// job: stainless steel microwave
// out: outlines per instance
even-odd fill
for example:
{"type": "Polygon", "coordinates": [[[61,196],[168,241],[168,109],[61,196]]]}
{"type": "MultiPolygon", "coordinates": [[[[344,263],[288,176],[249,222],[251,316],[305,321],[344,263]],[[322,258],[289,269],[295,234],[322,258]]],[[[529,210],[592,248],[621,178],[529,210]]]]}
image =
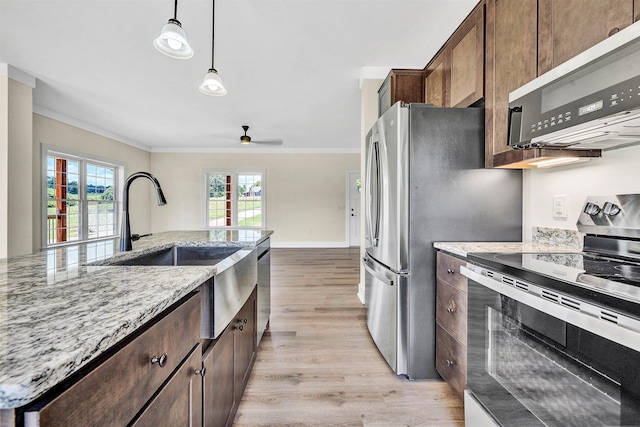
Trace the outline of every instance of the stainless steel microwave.
{"type": "Polygon", "coordinates": [[[640,23],[639,21],[510,93],[509,98],[509,145],[522,149],[538,147],[605,150],[640,143],[640,23]]]}

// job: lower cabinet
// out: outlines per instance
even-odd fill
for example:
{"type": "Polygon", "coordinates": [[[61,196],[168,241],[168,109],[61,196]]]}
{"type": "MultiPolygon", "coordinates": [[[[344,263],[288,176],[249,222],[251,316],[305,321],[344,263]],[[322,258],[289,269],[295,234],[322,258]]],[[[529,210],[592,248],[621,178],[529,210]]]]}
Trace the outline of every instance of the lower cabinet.
{"type": "Polygon", "coordinates": [[[108,358],[77,380],[69,384],[58,394],[37,403],[24,412],[24,425],[29,427],[36,426],[104,426],[125,425],[137,420],[138,425],[201,425],[201,378],[197,373],[201,367],[200,333],[200,294],[195,294],[126,343],[108,358]],[[168,423],[154,423],[158,419],[176,421],[168,423]],[[179,420],[188,420],[186,424],[179,420]]]}
{"type": "Polygon", "coordinates": [[[257,335],[256,320],[257,309],[256,308],[257,291],[255,288],[251,295],[235,317],[216,341],[211,344],[204,354],[202,364],[206,370],[203,381],[203,426],[208,427],[218,427],[231,426],[255,360],[257,335]]]}
{"type": "Polygon", "coordinates": [[[467,352],[466,348],[467,336],[467,279],[460,274],[460,266],[465,264],[464,260],[438,251],[436,272],[437,280],[436,303],[436,370],[462,400],[466,384],[467,364],[467,352]]]}

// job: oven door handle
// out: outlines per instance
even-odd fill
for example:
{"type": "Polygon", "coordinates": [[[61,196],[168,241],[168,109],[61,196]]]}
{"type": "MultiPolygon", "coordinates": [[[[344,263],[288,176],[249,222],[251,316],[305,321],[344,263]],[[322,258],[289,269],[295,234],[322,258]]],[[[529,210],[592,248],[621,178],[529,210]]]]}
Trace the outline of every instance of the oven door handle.
{"type": "MultiPolygon", "coordinates": [[[[477,266],[469,264],[460,267],[461,274],[471,280],[496,292],[542,312],[600,336],[640,352],[640,332],[629,328],[627,325],[616,324],[595,315],[575,310],[551,301],[531,291],[525,291],[486,276],[474,270],[477,266]]],[[[599,311],[600,316],[606,316],[605,311],[599,311]]]]}

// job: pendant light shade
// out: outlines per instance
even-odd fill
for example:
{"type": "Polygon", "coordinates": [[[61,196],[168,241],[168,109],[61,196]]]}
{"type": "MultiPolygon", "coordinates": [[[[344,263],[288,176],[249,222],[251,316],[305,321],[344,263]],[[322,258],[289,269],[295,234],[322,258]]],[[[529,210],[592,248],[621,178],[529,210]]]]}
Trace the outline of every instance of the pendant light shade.
{"type": "Polygon", "coordinates": [[[215,0],[212,0],[212,53],[211,68],[207,72],[204,77],[203,83],[200,85],[199,90],[206,95],[215,96],[222,96],[227,94],[227,92],[223,85],[222,80],[214,66],[214,38],[215,30],[214,32],[215,20],[215,0]]]}
{"type": "Polygon", "coordinates": [[[154,40],[154,45],[158,51],[168,56],[179,59],[187,59],[193,57],[193,51],[188,42],[186,34],[182,27],[181,23],[177,19],[177,0],[175,0],[174,17],[167,22],[162,28],[160,36],[154,40]]]}
{"type": "Polygon", "coordinates": [[[207,95],[216,96],[221,96],[226,95],[227,92],[223,85],[220,77],[215,69],[211,68],[207,72],[204,77],[203,83],[200,85],[199,90],[203,93],[207,95]]]}

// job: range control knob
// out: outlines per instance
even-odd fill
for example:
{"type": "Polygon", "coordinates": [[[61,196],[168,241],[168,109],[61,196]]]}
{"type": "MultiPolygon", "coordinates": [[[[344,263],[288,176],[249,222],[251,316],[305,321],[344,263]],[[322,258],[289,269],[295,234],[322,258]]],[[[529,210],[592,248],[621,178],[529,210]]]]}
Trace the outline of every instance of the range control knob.
{"type": "Polygon", "coordinates": [[[621,210],[619,206],[613,203],[609,202],[605,202],[603,206],[603,213],[606,215],[610,216],[614,216],[618,214],[621,210]]]}
{"type": "Polygon", "coordinates": [[[597,214],[601,211],[600,207],[597,204],[589,202],[585,205],[584,212],[585,213],[592,216],[597,214]]]}

